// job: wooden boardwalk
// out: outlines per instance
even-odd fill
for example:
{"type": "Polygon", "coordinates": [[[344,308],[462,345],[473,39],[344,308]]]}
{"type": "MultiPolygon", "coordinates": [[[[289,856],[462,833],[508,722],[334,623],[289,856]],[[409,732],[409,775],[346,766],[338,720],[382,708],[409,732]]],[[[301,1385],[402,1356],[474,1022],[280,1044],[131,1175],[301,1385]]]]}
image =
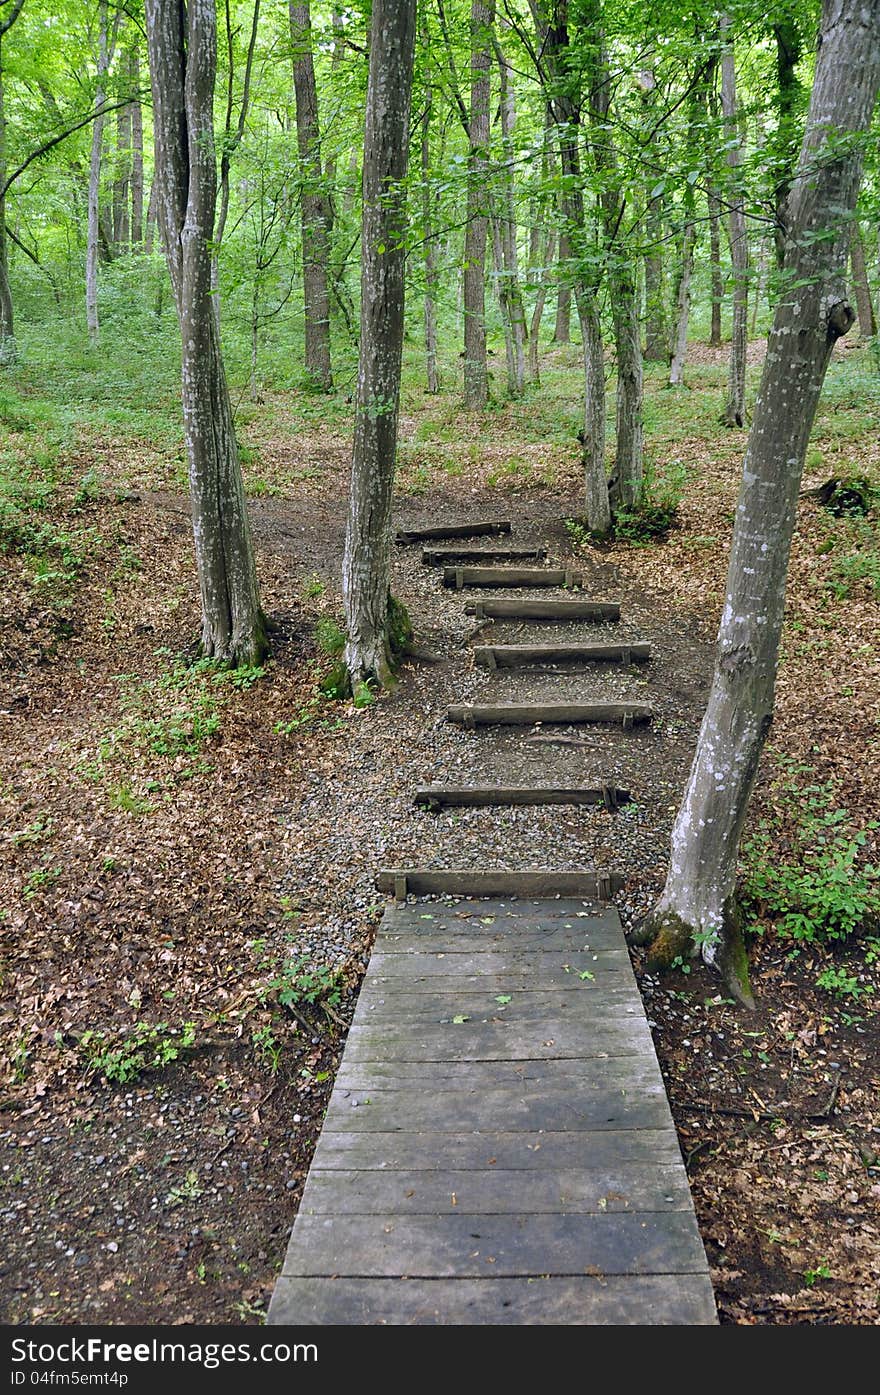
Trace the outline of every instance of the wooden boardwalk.
{"type": "Polygon", "coordinates": [[[270,1311],[270,1324],[712,1324],[716,1319],[711,1283],[666,1094],[616,911],[574,900],[482,900],[402,902],[384,915],[270,1311]]]}

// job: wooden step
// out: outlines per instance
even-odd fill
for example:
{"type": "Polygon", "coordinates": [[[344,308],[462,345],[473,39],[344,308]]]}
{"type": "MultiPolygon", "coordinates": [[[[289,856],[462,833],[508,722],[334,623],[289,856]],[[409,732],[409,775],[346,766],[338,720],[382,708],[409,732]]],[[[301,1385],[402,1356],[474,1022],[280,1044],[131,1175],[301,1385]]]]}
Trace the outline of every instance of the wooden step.
{"type": "Polygon", "coordinates": [[[628,644],[600,644],[499,645],[475,646],[473,650],[476,665],[485,668],[518,668],[550,664],[575,664],[604,661],[626,664],[646,662],[650,657],[650,645],[646,643],[628,644]]]}
{"type": "Polygon", "coordinates": [[[500,545],[496,547],[464,547],[428,548],[423,551],[421,559],[424,565],[469,564],[478,564],[491,561],[543,561],[547,556],[547,549],[542,546],[512,545],[500,545]]]}
{"type": "Polygon", "coordinates": [[[475,616],[478,621],[490,619],[524,619],[554,621],[583,621],[616,622],[620,617],[620,603],[588,601],[571,599],[544,599],[491,597],[468,603],[465,607],[465,613],[475,616]]]}
{"type": "Polygon", "coordinates": [[[445,807],[481,807],[571,805],[603,805],[609,812],[631,801],[630,791],[606,784],[595,787],[538,787],[512,786],[457,787],[436,785],[418,789],[414,797],[415,804],[435,812],[445,807]]]}
{"type": "Polygon", "coordinates": [[[406,544],[432,540],[451,539],[478,536],[510,534],[512,530],[511,522],[507,520],[492,520],[440,525],[408,530],[397,530],[395,541],[399,544],[406,544]]]}
{"type": "Polygon", "coordinates": [[[564,568],[491,567],[445,567],[443,574],[443,586],[461,590],[465,586],[554,587],[581,587],[582,577],[569,566],[564,568]]]}
{"type": "Polygon", "coordinates": [[[626,703],[556,704],[535,703],[529,704],[453,705],[447,708],[447,719],[470,728],[479,725],[504,724],[526,725],[539,724],[568,724],[586,722],[605,722],[622,724],[624,728],[652,721],[653,713],[651,708],[636,704],[626,703]]]}
{"type": "Polygon", "coordinates": [[[403,868],[382,870],[377,874],[376,885],[379,891],[395,895],[396,900],[403,900],[409,895],[489,896],[527,898],[566,896],[606,903],[621,890],[626,880],[622,873],[598,871],[558,871],[546,869],[476,871],[472,870],[403,868]]]}

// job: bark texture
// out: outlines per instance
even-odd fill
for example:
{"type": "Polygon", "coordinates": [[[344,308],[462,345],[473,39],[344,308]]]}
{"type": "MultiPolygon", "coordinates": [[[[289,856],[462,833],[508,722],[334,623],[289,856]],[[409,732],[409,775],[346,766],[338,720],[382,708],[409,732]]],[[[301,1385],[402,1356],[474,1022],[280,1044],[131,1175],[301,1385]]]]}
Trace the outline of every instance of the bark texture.
{"type": "Polygon", "coordinates": [[[415,0],[374,0],[370,36],[370,56],[364,146],[360,351],[349,514],[343,564],[343,589],[348,633],[344,660],[352,685],[372,679],[383,686],[393,681],[393,631],[401,611],[390,597],[391,504],[394,479],[404,317],[404,282],[406,211],[405,178],[407,169],[415,23],[415,0]]]}
{"type": "Polygon", "coordinates": [[[422,118],[421,139],[422,211],[424,250],[425,289],[423,307],[426,362],[426,389],[431,395],[440,391],[440,382],[437,358],[436,293],[438,277],[437,270],[437,240],[434,231],[434,214],[430,176],[430,128],[432,112],[432,92],[429,86],[422,118]]]}
{"type": "MultiPolygon", "coordinates": [[[[728,223],[733,277],[733,313],[727,399],[723,417],[725,425],[741,427],[745,425],[745,386],[746,364],[749,256],[741,168],[741,153],[738,135],[739,115],[737,97],[734,53],[732,44],[728,43],[723,50],[721,60],[722,109],[726,131],[729,201],[728,223]]],[[[722,30],[729,28],[730,22],[726,17],[722,21],[722,30]]]]}
{"type": "Polygon", "coordinates": [[[720,970],[730,990],[745,1003],[750,1001],[746,963],[737,921],[734,892],[737,850],[762,747],[771,722],[789,553],[805,453],[827,365],[836,339],[850,328],[855,315],[846,298],[847,253],[861,170],[859,143],[841,141],[840,134],[867,130],[880,86],[880,1],[825,0],[814,84],[801,154],[790,192],[782,290],[770,338],[743,469],[712,688],[685,794],[673,828],[670,865],[665,888],[645,930],[659,964],[699,947],[706,962],[720,970]]]}
{"type": "Polygon", "coordinates": [[[301,215],[305,328],[305,363],[307,371],[317,387],[325,391],[332,389],[328,276],[331,210],[322,175],[318,103],[312,48],[310,9],[308,1],[291,0],[289,7],[291,37],[294,53],[294,79],[297,133],[301,180],[301,215]]]}
{"type": "Polygon", "coordinates": [[[216,195],[213,102],[216,67],[216,18],[214,0],[190,0],[186,8],[156,0],[146,0],[147,37],[152,91],[156,166],[154,186],[158,222],[162,236],[182,337],[182,394],[195,546],[201,593],[203,653],[227,663],[248,664],[258,663],[266,651],[265,627],[259,601],[250,530],[230,402],[211,295],[211,248],[214,230],[216,195]]]}
{"type": "Polygon", "coordinates": [[[500,210],[498,217],[501,257],[499,286],[504,316],[509,329],[507,341],[508,391],[514,397],[522,394],[525,382],[525,350],[527,335],[525,313],[519,277],[517,238],[515,180],[515,155],[513,143],[513,131],[516,117],[515,94],[510,66],[496,38],[494,45],[500,74],[500,108],[503,161],[501,173],[500,210]]]}
{"type": "Polygon", "coordinates": [[[469,130],[470,151],[464,255],[463,302],[464,326],[464,405],[467,410],[484,410],[488,401],[488,378],[485,309],[485,269],[488,223],[488,158],[490,131],[491,30],[494,18],[494,0],[471,0],[471,84],[469,130]]]}
{"type": "Polygon", "coordinates": [[[877,326],[868,277],[862,232],[859,224],[856,220],[852,229],[851,251],[852,276],[858,314],[859,331],[861,339],[870,339],[877,335],[877,326]]]}

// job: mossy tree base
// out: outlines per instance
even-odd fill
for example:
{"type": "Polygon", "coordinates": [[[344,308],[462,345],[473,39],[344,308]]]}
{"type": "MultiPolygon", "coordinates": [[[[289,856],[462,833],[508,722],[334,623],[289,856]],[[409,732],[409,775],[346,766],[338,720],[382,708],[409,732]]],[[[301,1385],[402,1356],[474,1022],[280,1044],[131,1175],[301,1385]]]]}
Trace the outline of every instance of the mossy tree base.
{"type": "Polygon", "coordinates": [[[719,974],[726,992],[743,1006],[753,1010],[755,1005],[749,982],[748,960],[742,933],[741,914],[732,896],[724,905],[721,930],[710,940],[706,939],[699,926],[690,924],[672,909],[659,906],[642,922],[633,938],[637,944],[648,945],[648,970],[663,972],[683,961],[700,956],[709,968],[719,974]]]}

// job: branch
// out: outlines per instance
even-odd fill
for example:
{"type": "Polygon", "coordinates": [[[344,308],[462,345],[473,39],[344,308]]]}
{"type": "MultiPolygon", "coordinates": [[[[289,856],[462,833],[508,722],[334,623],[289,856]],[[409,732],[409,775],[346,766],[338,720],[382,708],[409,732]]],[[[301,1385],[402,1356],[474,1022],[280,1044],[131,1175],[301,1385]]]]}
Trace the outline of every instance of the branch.
{"type": "Polygon", "coordinates": [[[29,155],[8,177],[0,190],[0,199],[4,198],[11,186],[26,170],[32,163],[46,154],[73,134],[87,126],[96,119],[131,104],[132,98],[130,93],[124,100],[112,102],[92,111],[85,117],[71,125],[63,132],[49,139],[29,155]]]}
{"type": "MultiPolygon", "coordinates": [[[[0,37],[6,34],[18,18],[22,10],[24,4],[24,0],[14,0],[13,9],[7,20],[0,21],[0,37]]],[[[7,4],[10,0],[0,0],[0,9],[7,4]]]]}

